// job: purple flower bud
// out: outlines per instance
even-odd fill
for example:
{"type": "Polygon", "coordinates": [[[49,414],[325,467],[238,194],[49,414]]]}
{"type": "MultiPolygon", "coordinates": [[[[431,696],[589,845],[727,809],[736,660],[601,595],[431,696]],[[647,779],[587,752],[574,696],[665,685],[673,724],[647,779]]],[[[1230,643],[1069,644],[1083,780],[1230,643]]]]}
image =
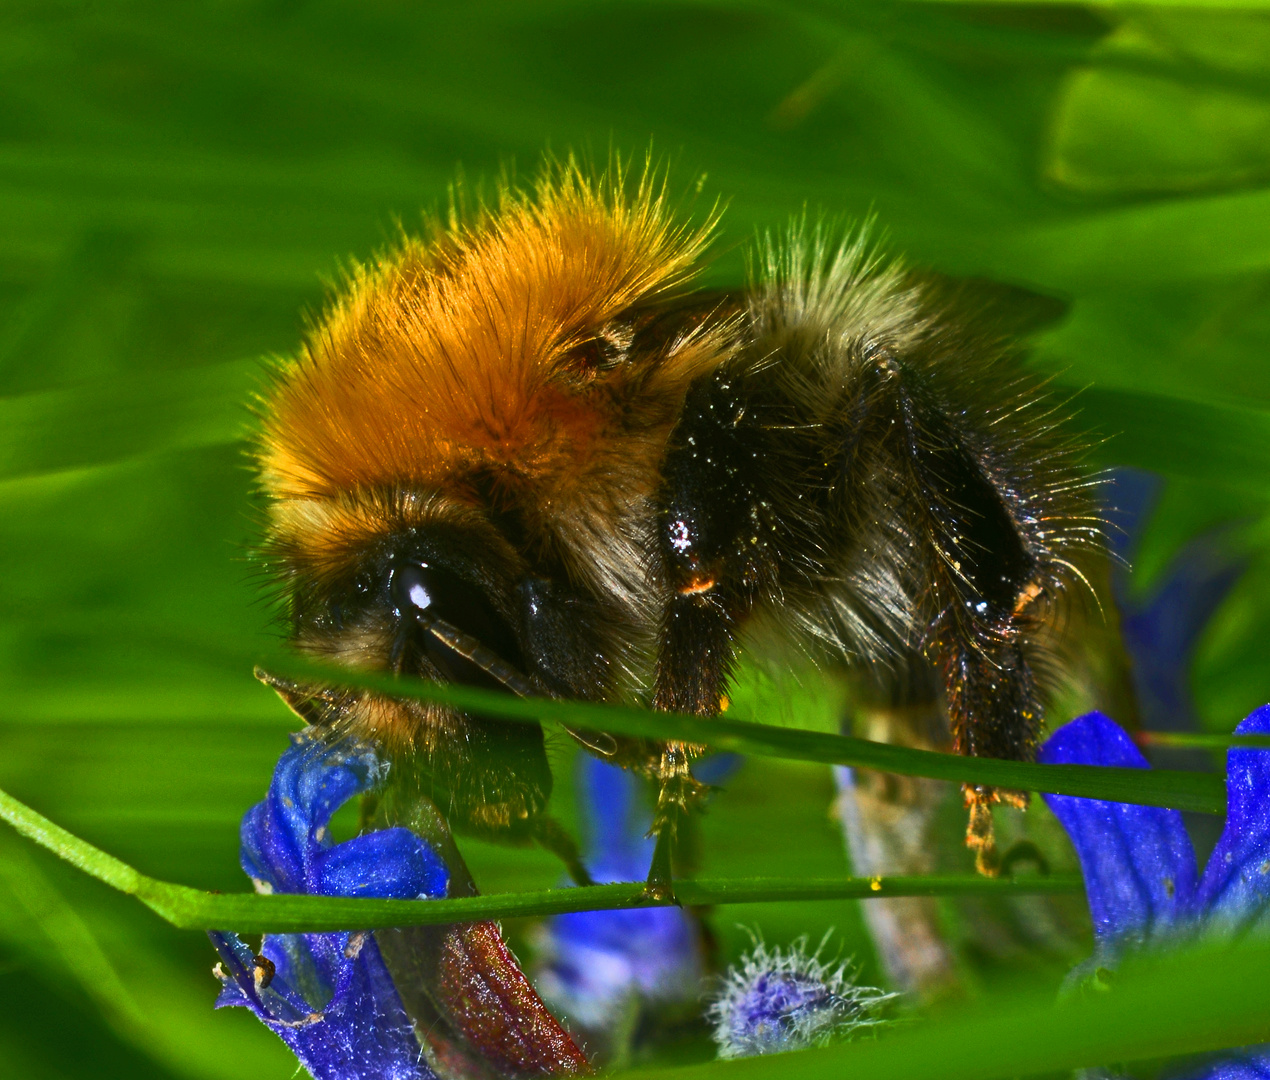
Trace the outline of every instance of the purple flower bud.
{"type": "Polygon", "coordinates": [[[786,949],[765,946],[761,941],[727,973],[707,1013],[714,1026],[714,1036],[721,1058],[733,1058],[811,1048],[849,1039],[884,1022],[880,1016],[885,1003],[896,996],[855,982],[855,972],[848,963],[833,964],[820,959],[827,937],[813,954],[808,954],[805,936],[786,949]]]}

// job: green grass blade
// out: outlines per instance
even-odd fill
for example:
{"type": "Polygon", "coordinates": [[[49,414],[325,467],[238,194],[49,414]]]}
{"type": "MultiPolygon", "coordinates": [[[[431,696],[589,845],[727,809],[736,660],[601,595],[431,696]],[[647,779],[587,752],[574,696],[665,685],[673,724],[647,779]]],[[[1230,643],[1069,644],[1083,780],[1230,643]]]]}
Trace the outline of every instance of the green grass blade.
{"type": "Polygon", "coordinates": [[[241,360],[184,371],[118,376],[81,386],[0,399],[0,480],[100,464],[155,451],[232,442],[245,437],[249,427],[248,390],[261,379],[262,362],[241,360]]]}
{"type": "Polygon", "coordinates": [[[122,892],[136,895],[147,878],[127,864],[70,833],[4,792],[0,790],[0,819],[7,821],[19,832],[83,871],[122,892]]]}
{"type": "MultiPolygon", "coordinates": [[[[668,905],[671,901],[646,899],[643,882],[637,882],[436,900],[390,900],[292,895],[216,894],[148,877],[62,829],[7,794],[0,791],[0,816],[25,835],[103,882],[136,897],[169,922],[182,929],[232,929],[239,932],[310,932],[426,925],[517,917],[546,916],[579,911],[668,905]]],[[[778,901],[881,898],[890,896],[1003,895],[1076,892],[1082,888],[1079,877],[1070,874],[998,880],[966,875],[788,880],[767,878],[686,880],[675,883],[679,901],[693,906],[778,901]]]]}
{"type": "MultiPolygon", "coordinates": [[[[1225,812],[1225,779],[1217,774],[1072,765],[1046,765],[964,756],[897,746],[841,735],[720,718],[707,719],[652,711],[629,706],[537,698],[521,698],[477,688],[362,672],[314,662],[278,646],[255,656],[270,671],[298,679],[359,687],[466,708],[509,721],[555,723],[570,728],[661,740],[676,740],[737,752],[825,764],[836,764],[961,783],[984,784],[1011,790],[1034,791],[1219,814],[1225,812]]],[[[187,649],[230,668],[247,669],[252,657],[237,643],[191,638],[176,627],[156,627],[137,622],[110,628],[116,636],[124,633],[167,649],[187,649]]]]}
{"type": "Polygon", "coordinates": [[[1105,387],[1092,387],[1078,392],[1072,402],[1078,425],[1103,435],[1108,441],[1096,451],[1099,459],[1109,465],[1130,465],[1262,495],[1270,468],[1270,412],[1264,409],[1186,399],[1151,392],[1105,387]]]}
{"type": "Polygon", "coordinates": [[[1143,746],[1155,746],[1184,749],[1224,750],[1233,748],[1270,749],[1270,736],[1258,735],[1230,735],[1202,733],[1150,731],[1140,731],[1133,734],[1134,741],[1143,746]]]}
{"type": "Polygon", "coordinates": [[[512,720],[553,722],[570,727],[630,736],[704,744],[717,749],[821,763],[869,768],[904,775],[1141,804],[1212,813],[1225,813],[1225,781],[1220,775],[1190,772],[1068,765],[1046,765],[969,757],[890,745],[852,737],[717,718],[706,719],[619,706],[544,699],[525,699],[468,687],[435,684],[415,679],[372,676],[308,662],[278,651],[267,666],[302,677],[317,675],[326,679],[476,710],[483,714],[512,720]]]}
{"type": "MultiPolygon", "coordinates": [[[[137,895],[168,922],[185,929],[228,929],[240,932],[312,932],[430,925],[524,917],[544,917],[581,911],[608,910],[670,905],[671,901],[645,899],[643,882],[636,882],[424,901],[359,899],[294,895],[212,894],[162,882],[147,882],[137,895]]],[[[1006,896],[1081,892],[1080,876],[1066,874],[1001,880],[966,875],[823,879],[708,879],[676,881],[675,890],[680,902],[687,905],[707,905],[878,898],[901,896],[1006,896]]]]}

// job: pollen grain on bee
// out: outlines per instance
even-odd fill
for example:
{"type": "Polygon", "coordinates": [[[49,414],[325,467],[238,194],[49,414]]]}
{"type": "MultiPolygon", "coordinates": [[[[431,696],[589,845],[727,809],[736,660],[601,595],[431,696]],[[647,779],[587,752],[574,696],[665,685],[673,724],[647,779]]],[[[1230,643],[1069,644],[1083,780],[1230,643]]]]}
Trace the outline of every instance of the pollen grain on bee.
{"type": "Polygon", "coordinates": [[[680,595],[686,596],[703,594],[713,589],[716,584],[716,580],[712,577],[701,578],[695,577],[679,589],[680,595]]]}

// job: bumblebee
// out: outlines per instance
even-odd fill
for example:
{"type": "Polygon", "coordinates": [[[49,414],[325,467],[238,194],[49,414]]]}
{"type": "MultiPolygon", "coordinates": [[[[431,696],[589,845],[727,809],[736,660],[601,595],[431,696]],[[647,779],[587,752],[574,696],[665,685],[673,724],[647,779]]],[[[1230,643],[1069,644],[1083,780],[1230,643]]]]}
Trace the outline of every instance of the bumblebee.
{"type": "MultiPolygon", "coordinates": [[[[918,665],[942,686],[952,747],[963,754],[1030,760],[1043,723],[1038,675],[1055,607],[1101,536],[1079,450],[999,320],[963,290],[880,257],[863,229],[836,245],[806,226],[762,248],[752,286],[732,294],[692,288],[717,225],[677,222],[662,179],[612,170],[596,179],[571,160],[549,166],[527,192],[506,184],[492,206],[450,219],[355,272],[293,361],[280,369],[265,400],[257,464],[269,507],[267,556],[286,597],[295,645],[306,654],[360,669],[587,701],[641,700],[655,709],[711,717],[724,707],[740,650],[774,641],[895,683],[918,665]]],[[[309,724],[378,745],[458,829],[539,841],[560,852],[585,881],[568,840],[543,812],[552,784],[541,729],[382,693],[265,678],[309,724]]],[[[702,793],[689,768],[697,747],[583,736],[591,749],[654,778],[659,788],[652,890],[668,890],[675,823],[702,793]]],[[[967,786],[968,840],[985,872],[993,868],[990,805],[1015,793],[967,786]]]]}

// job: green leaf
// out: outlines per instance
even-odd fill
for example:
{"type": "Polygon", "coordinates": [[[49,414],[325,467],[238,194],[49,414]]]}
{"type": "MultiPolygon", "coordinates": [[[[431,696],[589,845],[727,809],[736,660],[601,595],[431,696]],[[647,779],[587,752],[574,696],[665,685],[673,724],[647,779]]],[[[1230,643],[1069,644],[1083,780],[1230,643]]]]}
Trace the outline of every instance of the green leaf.
{"type": "Polygon", "coordinates": [[[48,391],[0,399],[0,480],[104,463],[161,449],[170,450],[243,440],[249,430],[248,393],[253,384],[263,380],[264,365],[259,361],[218,364],[189,370],[116,377],[69,389],[48,391]]]}
{"type": "MultiPolygon", "coordinates": [[[[257,535],[240,446],[256,356],[296,351],[304,310],[321,304],[321,279],[347,257],[367,258],[424,207],[439,207],[459,165],[477,182],[508,161],[525,177],[545,146],[663,154],[683,192],[704,174],[703,198],[730,201],[709,280],[730,288],[742,280],[748,239],[802,211],[855,219],[874,209],[897,250],[916,263],[1067,295],[1073,307],[1044,360],[1081,388],[1082,423],[1111,438],[1097,460],[1163,469],[1175,478],[1149,529],[1144,568],[1203,528],[1239,519],[1251,567],[1205,638],[1194,672],[1205,725],[1219,733],[1265,699],[1270,578],[1262,412],[1270,408],[1270,195],[1256,184],[1264,41],[1229,4],[1111,5],[632,0],[623,3],[174,5],[144,0],[128,6],[17,3],[2,9],[0,118],[0,370],[0,584],[0,785],[153,877],[230,890],[238,886],[236,822],[264,789],[289,717],[248,672],[268,625],[243,556],[257,535]],[[1130,22],[1152,37],[1151,56],[1109,56],[1100,46],[1130,22]],[[1047,168],[1055,132],[1090,186],[1060,188],[1047,168]],[[1204,25],[1178,34],[1159,13],[1162,8],[1212,8],[1204,25]],[[1066,96],[1094,68],[1080,103],[1066,96]]],[[[167,1036],[168,1051],[135,1058],[127,1075],[176,1076],[180,1056],[210,1075],[290,1076],[283,1048],[243,1010],[210,1011],[214,987],[202,945],[90,880],[54,883],[81,914],[137,1004],[167,1036]]],[[[711,874],[763,872],[828,880],[842,865],[841,838],[824,811],[834,793],[826,770],[753,757],[700,824],[711,874]]],[[[1,1045],[17,1073],[60,1080],[110,1073],[110,1024],[82,1024],[90,998],[68,1013],[56,948],[7,906],[0,943],[1,1045]]],[[[1046,1053],[1028,1048],[1051,1002],[1017,1013],[1019,1026],[947,1033],[946,1047],[991,1069],[1057,1068],[1069,1043],[1055,1035],[1046,1053]]],[[[866,964],[869,946],[855,902],[753,906],[745,912],[772,941],[837,926],[866,964]]],[[[559,874],[548,854],[463,840],[480,879],[508,892],[539,890],[559,874]]],[[[953,942],[974,980],[1018,982],[1033,963],[1055,974],[1072,948],[991,957],[953,942]]],[[[734,718],[775,723],[777,708],[831,736],[834,715],[738,697],[734,718]]],[[[751,751],[833,759],[860,747],[755,745],[751,751]]],[[[562,738],[551,740],[557,800],[569,797],[562,738]]],[[[725,961],[745,944],[716,918],[725,961]]],[[[942,1077],[942,1044],[919,1067],[942,1077]]],[[[931,855],[959,866],[958,847],[931,855]]],[[[763,727],[730,736],[771,740],[763,727]]]]}
{"type": "Polygon", "coordinates": [[[1092,387],[1078,394],[1073,401],[1077,425],[1099,434],[1107,440],[1095,453],[1106,464],[1129,465],[1189,479],[1201,480],[1261,495],[1265,489],[1264,477],[1270,473],[1270,410],[1198,401],[1135,390],[1092,387]]]}
{"type": "Polygon", "coordinates": [[[1224,735],[1219,734],[1152,731],[1141,731],[1134,734],[1134,738],[1140,745],[1195,749],[1219,749],[1236,748],[1270,749],[1270,736],[1224,735]]]}
{"type": "Polygon", "coordinates": [[[1067,215],[1057,221],[1030,226],[1007,235],[996,234],[976,247],[982,258],[989,250],[1001,273],[1044,284],[1051,289],[1083,293],[1127,285],[1164,284],[1266,271],[1270,264],[1270,239],[1264,226],[1270,219],[1270,191],[1258,189],[1234,193],[1127,205],[1067,215]]]}
{"type": "Polygon", "coordinates": [[[1102,194],[1151,193],[1240,185],[1270,176],[1270,65],[1270,25],[1259,12],[1145,9],[1130,13],[1095,52],[1094,63],[1069,75],[1057,100],[1044,168],[1051,180],[1077,190],[1102,194]]]}

